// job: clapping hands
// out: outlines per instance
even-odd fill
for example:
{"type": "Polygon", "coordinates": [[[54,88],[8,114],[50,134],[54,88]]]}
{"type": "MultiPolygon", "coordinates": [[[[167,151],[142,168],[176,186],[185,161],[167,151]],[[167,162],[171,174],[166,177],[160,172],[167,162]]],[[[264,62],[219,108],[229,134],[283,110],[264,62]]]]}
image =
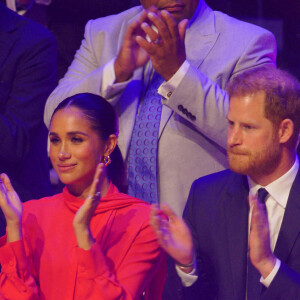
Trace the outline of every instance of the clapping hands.
{"type": "Polygon", "coordinates": [[[251,207],[253,207],[252,212],[249,240],[250,258],[252,263],[258,270],[265,279],[270,273],[273,269],[276,263],[276,258],[273,253],[271,249],[270,242],[270,234],[269,225],[268,221],[266,208],[264,204],[259,203],[256,197],[252,197],[250,200],[251,207]]]}
{"type": "Polygon", "coordinates": [[[0,206],[2,210],[6,220],[7,225],[6,229],[7,233],[7,242],[13,242],[21,239],[22,235],[22,212],[23,212],[22,208],[22,204],[20,200],[18,195],[13,188],[9,178],[6,174],[2,173],[0,176],[0,206]]]}
{"type": "Polygon", "coordinates": [[[169,80],[178,70],[185,60],[186,56],[184,41],[188,20],[185,19],[177,23],[173,16],[167,11],[159,11],[156,7],[152,6],[147,10],[143,11],[139,19],[130,24],[125,35],[123,43],[114,65],[116,77],[116,82],[122,82],[128,80],[136,69],[143,66],[150,59],[154,68],[165,80],[169,80]]]}
{"type": "Polygon", "coordinates": [[[99,202],[100,202],[101,196],[100,192],[104,177],[105,167],[104,163],[100,163],[97,167],[93,181],[89,192],[89,196],[85,200],[83,204],[77,212],[73,220],[73,226],[79,247],[85,250],[89,250],[94,243],[94,239],[90,231],[90,222],[94,214],[96,208],[99,202]]]}

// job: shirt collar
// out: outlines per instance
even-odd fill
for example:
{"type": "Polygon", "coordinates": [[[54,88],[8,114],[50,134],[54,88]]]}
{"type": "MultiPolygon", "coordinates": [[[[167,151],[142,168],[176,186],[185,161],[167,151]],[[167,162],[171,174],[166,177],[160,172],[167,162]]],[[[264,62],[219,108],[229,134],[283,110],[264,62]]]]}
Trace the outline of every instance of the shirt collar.
{"type": "Polygon", "coordinates": [[[290,191],[293,183],[298,172],[299,166],[299,161],[297,155],[295,161],[293,165],[289,170],[289,171],[277,179],[266,186],[262,186],[256,183],[248,176],[247,177],[250,190],[249,194],[252,195],[256,195],[258,189],[262,187],[266,189],[271,197],[281,206],[285,209],[286,207],[290,191]]]}

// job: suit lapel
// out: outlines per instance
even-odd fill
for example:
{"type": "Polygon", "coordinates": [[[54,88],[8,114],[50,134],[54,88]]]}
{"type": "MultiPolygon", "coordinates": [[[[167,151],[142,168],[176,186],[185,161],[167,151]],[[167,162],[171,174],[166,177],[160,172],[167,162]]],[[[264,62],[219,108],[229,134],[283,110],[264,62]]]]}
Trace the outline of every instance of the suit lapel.
{"type": "Polygon", "coordinates": [[[0,74],[3,65],[11,50],[16,41],[17,35],[16,33],[18,28],[20,25],[20,20],[21,20],[16,14],[5,7],[0,3],[0,32],[1,30],[0,39],[0,74]],[[8,16],[13,16],[13,18],[8,18],[8,16]]]}
{"type": "Polygon", "coordinates": [[[16,39],[12,38],[12,35],[6,32],[3,32],[0,36],[0,74],[5,61],[9,54],[15,42],[15,40],[16,39]]]}
{"type": "MultiPolygon", "coordinates": [[[[118,144],[122,153],[123,157],[127,157],[130,144],[136,116],[138,107],[140,102],[141,92],[143,88],[143,68],[141,67],[134,71],[133,77],[131,81],[127,86],[122,94],[118,103],[115,108],[119,116],[122,115],[122,118],[119,118],[119,128],[125,128],[127,129],[122,131],[122,136],[120,136],[118,140],[118,144]]],[[[131,23],[139,19],[142,11],[142,6],[135,16],[131,18],[121,26],[118,42],[118,49],[120,49],[122,45],[126,31],[131,23]]]]}
{"type": "Polygon", "coordinates": [[[248,203],[247,199],[249,191],[248,184],[246,176],[235,174],[234,174],[227,193],[228,198],[225,204],[225,215],[226,219],[225,222],[227,231],[228,251],[230,260],[229,264],[231,268],[233,282],[232,285],[234,292],[234,299],[245,299],[246,281],[246,273],[248,241],[248,203]]]}
{"type": "MultiPolygon", "coordinates": [[[[140,99],[140,95],[142,88],[142,83],[141,79],[137,79],[134,78],[128,85],[125,92],[123,92],[119,102],[115,108],[118,114],[118,115],[122,115],[122,118],[119,118],[119,128],[125,128],[127,129],[122,131],[123,136],[118,139],[119,148],[124,151],[122,153],[123,157],[127,157],[128,152],[131,140],[131,136],[133,131],[137,111],[140,99]]],[[[140,78],[142,77],[141,71],[138,71],[140,78]]],[[[137,73],[135,71],[135,76],[137,73]]]]}
{"type": "Polygon", "coordinates": [[[194,66],[198,69],[202,63],[212,49],[216,42],[219,34],[215,29],[215,17],[214,13],[211,8],[210,9],[204,1],[199,9],[198,15],[194,21],[191,25],[187,30],[185,40],[187,60],[194,66]]]}
{"type": "MultiPolygon", "coordinates": [[[[187,59],[194,67],[199,68],[202,63],[213,47],[219,35],[220,34],[215,32],[215,20],[213,11],[212,11],[203,0],[199,7],[199,12],[197,12],[197,16],[191,25],[187,30],[185,40],[186,49],[186,53],[187,59]]],[[[173,112],[174,111],[164,105],[163,105],[159,131],[159,137],[160,137],[165,127],[173,112]]]]}
{"type": "Polygon", "coordinates": [[[284,262],[286,262],[293,248],[293,246],[300,233],[300,172],[299,170],[292,186],[285,211],[283,220],[275,248],[274,253],[278,258],[284,262]]]}

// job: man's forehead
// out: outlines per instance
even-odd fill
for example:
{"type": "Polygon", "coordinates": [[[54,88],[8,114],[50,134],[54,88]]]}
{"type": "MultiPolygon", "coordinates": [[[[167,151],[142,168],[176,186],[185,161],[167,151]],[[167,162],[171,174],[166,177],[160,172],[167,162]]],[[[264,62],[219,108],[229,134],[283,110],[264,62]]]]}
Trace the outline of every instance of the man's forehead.
{"type": "Polygon", "coordinates": [[[256,113],[263,116],[264,116],[265,112],[265,94],[264,92],[260,92],[258,93],[242,95],[237,95],[230,97],[229,110],[229,116],[231,113],[240,114],[256,113]]]}
{"type": "Polygon", "coordinates": [[[266,94],[264,91],[254,91],[256,92],[242,93],[238,93],[230,96],[229,99],[229,103],[234,102],[243,102],[248,105],[251,106],[255,105],[259,105],[263,104],[264,106],[266,94]]]}

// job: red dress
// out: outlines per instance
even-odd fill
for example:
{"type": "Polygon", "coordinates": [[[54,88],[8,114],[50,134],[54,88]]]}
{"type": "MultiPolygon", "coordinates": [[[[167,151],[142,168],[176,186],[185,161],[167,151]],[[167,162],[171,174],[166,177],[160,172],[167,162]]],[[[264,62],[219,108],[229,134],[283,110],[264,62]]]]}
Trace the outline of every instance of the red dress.
{"type": "Polygon", "coordinates": [[[16,300],[38,299],[55,300],[79,299],[88,300],[142,299],[141,295],[146,290],[146,299],[160,300],[165,277],[164,253],[159,246],[154,232],[149,224],[149,218],[150,208],[148,204],[140,200],[118,192],[117,188],[111,184],[107,195],[101,199],[96,210],[90,226],[92,234],[96,241],[90,250],[86,251],[78,247],[72,224],[74,216],[84,200],[72,196],[66,187],[61,194],[24,203],[23,210],[23,240],[6,244],[6,236],[2,237],[0,241],[0,262],[2,266],[2,271],[0,275],[0,298],[16,300]]]}

